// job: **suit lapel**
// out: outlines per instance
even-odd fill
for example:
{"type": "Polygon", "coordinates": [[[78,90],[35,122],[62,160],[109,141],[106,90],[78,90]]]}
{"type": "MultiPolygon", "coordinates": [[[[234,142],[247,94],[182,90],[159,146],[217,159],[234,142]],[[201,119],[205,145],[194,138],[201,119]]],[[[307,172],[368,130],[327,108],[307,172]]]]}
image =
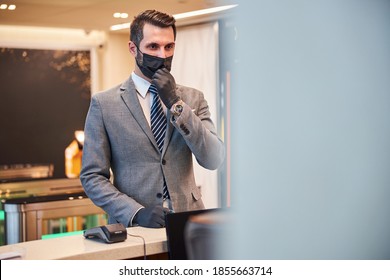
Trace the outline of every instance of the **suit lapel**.
{"type": "Polygon", "coordinates": [[[158,147],[153,134],[150,128],[146,119],[143,111],[138,99],[137,94],[134,83],[131,78],[124,82],[120,88],[121,94],[122,99],[128,108],[130,112],[141,128],[147,136],[158,152],[158,147]]]}

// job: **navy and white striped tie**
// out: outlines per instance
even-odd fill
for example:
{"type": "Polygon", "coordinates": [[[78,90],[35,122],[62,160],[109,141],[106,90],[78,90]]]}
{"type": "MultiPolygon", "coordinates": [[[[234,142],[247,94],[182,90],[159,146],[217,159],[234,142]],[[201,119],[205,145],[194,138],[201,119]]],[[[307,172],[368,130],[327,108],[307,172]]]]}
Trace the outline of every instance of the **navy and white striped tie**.
{"type": "MultiPolygon", "coordinates": [[[[153,95],[153,101],[151,109],[151,129],[153,133],[160,151],[162,153],[167,124],[166,116],[165,115],[155,86],[151,85],[149,88],[149,92],[153,95]]],[[[164,177],[163,194],[163,199],[169,198],[169,194],[164,177]]]]}
{"type": "Polygon", "coordinates": [[[153,94],[153,101],[151,109],[151,129],[153,133],[159,148],[159,149],[161,153],[163,148],[164,142],[165,134],[167,123],[165,114],[164,114],[162,106],[156,89],[155,86],[151,85],[149,89],[149,92],[153,94]]]}

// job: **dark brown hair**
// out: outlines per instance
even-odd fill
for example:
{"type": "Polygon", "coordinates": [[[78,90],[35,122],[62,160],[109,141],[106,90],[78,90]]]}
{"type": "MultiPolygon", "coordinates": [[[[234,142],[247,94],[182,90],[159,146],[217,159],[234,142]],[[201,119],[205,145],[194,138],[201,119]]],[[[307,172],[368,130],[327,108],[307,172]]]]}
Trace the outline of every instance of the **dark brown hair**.
{"type": "Polygon", "coordinates": [[[175,18],[167,14],[154,10],[146,10],[135,17],[131,24],[130,29],[130,40],[135,43],[137,47],[143,38],[143,28],[146,23],[163,28],[172,27],[174,34],[174,39],[176,39],[176,33],[175,18]]]}

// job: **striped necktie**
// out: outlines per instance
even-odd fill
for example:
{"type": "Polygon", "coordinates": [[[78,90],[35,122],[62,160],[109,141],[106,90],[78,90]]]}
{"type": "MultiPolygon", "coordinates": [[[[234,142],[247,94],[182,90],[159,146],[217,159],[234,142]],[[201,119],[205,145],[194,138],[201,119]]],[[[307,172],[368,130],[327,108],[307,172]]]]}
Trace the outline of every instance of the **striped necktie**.
{"type": "MultiPolygon", "coordinates": [[[[153,101],[151,109],[151,129],[153,133],[160,151],[162,153],[167,124],[166,116],[165,115],[155,86],[151,85],[149,88],[149,92],[153,94],[153,101]]],[[[163,194],[163,199],[169,198],[169,194],[164,177],[163,194]]]]}

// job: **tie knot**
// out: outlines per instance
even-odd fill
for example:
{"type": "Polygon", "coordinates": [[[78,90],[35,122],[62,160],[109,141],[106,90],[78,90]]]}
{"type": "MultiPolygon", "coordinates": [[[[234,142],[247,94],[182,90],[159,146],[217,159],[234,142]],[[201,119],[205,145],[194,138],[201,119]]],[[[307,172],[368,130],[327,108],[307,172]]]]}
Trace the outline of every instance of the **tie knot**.
{"type": "Polygon", "coordinates": [[[157,95],[157,91],[158,92],[156,87],[152,84],[151,84],[149,88],[149,92],[150,92],[155,95],[157,95]]]}

